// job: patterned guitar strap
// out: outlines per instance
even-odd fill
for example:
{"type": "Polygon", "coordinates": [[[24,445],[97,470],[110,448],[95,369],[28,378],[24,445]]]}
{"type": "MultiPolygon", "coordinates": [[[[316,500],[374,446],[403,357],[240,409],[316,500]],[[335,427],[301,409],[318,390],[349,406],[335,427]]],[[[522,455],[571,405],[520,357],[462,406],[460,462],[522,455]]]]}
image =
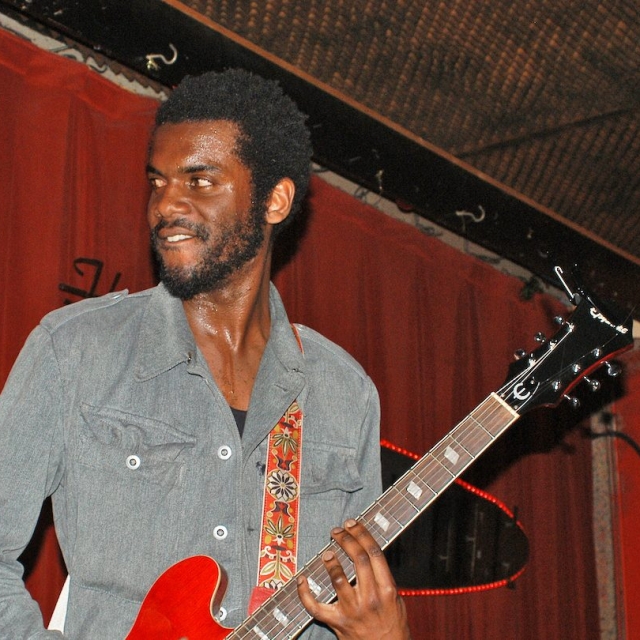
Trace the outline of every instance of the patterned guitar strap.
{"type": "MultiPolygon", "coordinates": [[[[249,606],[249,614],[253,613],[276,590],[286,583],[296,573],[297,565],[299,511],[299,492],[301,467],[303,415],[296,398],[291,404],[270,433],[268,439],[259,558],[257,585],[253,590],[249,606]]],[[[292,328],[301,351],[304,352],[297,328],[292,324],[292,328]]]]}

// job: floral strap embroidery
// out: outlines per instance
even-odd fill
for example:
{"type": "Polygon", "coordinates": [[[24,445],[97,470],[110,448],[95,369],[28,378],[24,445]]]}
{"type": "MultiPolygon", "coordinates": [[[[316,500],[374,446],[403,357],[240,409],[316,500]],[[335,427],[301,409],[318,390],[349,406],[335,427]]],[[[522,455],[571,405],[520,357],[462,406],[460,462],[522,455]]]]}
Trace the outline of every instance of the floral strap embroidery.
{"type": "MultiPolygon", "coordinates": [[[[250,607],[251,613],[275,590],[281,587],[296,573],[298,542],[299,498],[303,413],[295,399],[268,436],[267,459],[257,585],[253,591],[250,607]]],[[[291,325],[301,350],[302,346],[296,327],[291,325]]]]}

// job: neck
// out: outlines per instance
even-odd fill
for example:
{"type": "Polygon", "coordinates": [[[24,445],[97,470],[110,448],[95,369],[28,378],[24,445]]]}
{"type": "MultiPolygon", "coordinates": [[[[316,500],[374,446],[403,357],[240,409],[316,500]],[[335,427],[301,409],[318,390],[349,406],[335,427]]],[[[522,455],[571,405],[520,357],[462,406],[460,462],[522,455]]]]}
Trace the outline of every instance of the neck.
{"type": "Polygon", "coordinates": [[[197,296],[183,303],[185,313],[199,349],[203,354],[216,383],[230,406],[240,409],[247,409],[262,355],[270,334],[271,322],[269,299],[270,273],[270,255],[255,258],[259,263],[250,265],[237,273],[221,288],[197,296]]]}
{"type": "Polygon", "coordinates": [[[233,274],[219,287],[213,290],[199,294],[193,298],[182,303],[192,329],[196,335],[224,335],[228,337],[230,347],[239,347],[247,336],[258,331],[268,337],[270,324],[269,300],[271,248],[267,241],[263,249],[250,261],[233,274]]]}

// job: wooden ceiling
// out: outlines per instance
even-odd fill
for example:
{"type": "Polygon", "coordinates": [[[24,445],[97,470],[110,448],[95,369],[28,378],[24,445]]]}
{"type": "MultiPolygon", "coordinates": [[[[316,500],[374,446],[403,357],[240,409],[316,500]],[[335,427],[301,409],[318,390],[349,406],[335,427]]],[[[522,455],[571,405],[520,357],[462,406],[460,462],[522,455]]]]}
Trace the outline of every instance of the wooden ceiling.
{"type": "Polygon", "coordinates": [[[279,80],[309,115],[318,160],[341,174],[398,201],[402,205],[530,269],[542,279],[551,280],[555,263],[568,267],[576,261],[595,290],[640,315],[640,173],[640,10],[636,0],[443,1],[391,0],[81,0],[0,0],[0,5],[54,29],[169,87],[187,73],[241,65],[279,80]],[[471,223],[455,213],[466,210],[481,222],[471,223]]]}

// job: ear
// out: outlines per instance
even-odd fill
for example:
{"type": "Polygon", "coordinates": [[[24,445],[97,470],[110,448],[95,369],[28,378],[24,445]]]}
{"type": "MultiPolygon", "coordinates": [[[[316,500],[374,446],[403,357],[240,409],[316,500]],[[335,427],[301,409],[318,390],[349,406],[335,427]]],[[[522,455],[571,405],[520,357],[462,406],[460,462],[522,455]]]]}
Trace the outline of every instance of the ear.
{"type": "Polygon", "coordinates": [[[272,191],[267,202],[265,221],[270,224],[275,225],[283,221],[290,213],[295,191],[295,186],[293,182],[290,178],[285,177],[278,182],[272,191]]]}

